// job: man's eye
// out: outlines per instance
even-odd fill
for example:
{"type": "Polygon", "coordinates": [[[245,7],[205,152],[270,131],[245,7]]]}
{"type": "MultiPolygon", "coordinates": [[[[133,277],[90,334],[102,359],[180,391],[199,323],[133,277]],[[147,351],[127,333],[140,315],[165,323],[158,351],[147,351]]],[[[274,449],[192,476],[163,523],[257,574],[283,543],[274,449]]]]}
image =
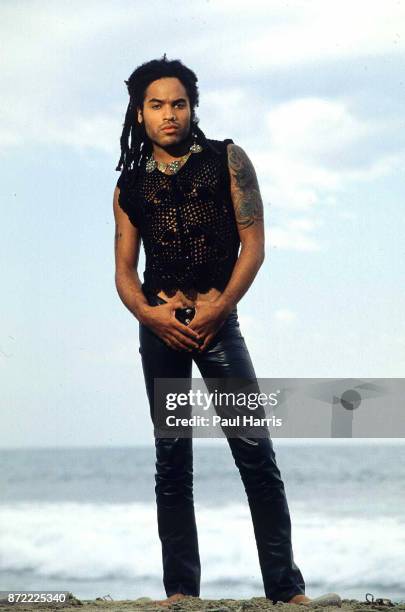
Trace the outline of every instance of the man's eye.
{"type": "Polygon", "coordinates": [[[180,103],[176,103],[176,106],[184,107],[186,105],[182,102],[178,102],[180,103]]]}
{"type": "Polygon", "coordinates": [[[154,105],[152,105],[152,109],[155,109],[160,107],[160,105],[156,104],[154,105]]]}

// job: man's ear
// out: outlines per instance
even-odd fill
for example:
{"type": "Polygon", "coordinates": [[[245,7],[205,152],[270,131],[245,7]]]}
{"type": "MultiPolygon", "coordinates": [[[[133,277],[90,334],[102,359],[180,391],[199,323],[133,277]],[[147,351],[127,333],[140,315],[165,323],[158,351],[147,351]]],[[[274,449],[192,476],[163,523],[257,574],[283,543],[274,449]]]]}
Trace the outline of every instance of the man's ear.
{"type": "Polygon", "coordinates": [[[142,123],[143,121],[143,115],[142,111],[138,106],[137,111],[137,117],[138,123],[142,123]]]}

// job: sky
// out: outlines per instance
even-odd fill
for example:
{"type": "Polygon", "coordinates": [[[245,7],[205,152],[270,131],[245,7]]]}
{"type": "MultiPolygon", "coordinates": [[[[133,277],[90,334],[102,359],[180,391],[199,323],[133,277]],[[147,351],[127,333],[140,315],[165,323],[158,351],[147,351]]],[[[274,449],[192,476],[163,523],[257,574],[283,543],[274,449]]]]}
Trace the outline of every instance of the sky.
{"type": "MultiPolygon", "coordinates": [[[[3,0],[0,4],[0,168],[3,229],[1,242],[2,288],[0,330],[1,448],[65,446],[112,446],[150,444],[153,436],[139,352],[138,322],[119,299],[114,283],[114,222],[112,206],[121,131],[129,96],[124,81],[140,63],[156,58],[180,59],[198,74],[200,126],[209,138],[230,138],[245,149],[256,169],[263,199],[266,230],[266,258],[252,286],[238,304],[239,320],[258,378],[335,377],[395,378],[405,376],[405,302],[403,277],[404,233],[404,105],[405,1],[260,0],[133,1],[3,0]]],[[[144,255],[142,251],[138,273],[143,277],[144,255]]],[[[195,364],[192,376],[200,378],[195,364]]]]}

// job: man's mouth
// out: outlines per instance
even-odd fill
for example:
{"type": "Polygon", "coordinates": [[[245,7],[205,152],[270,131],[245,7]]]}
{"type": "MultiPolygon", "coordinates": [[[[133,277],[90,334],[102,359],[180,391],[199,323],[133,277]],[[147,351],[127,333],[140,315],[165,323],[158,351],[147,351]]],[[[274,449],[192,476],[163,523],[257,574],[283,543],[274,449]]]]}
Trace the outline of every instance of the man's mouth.
{"type": "Polygon", "coordinates": [[[176,126],[167,126],[162,128],[162,131],[168,132],[177,131],[178,129],[178,127],[176,126]]]}

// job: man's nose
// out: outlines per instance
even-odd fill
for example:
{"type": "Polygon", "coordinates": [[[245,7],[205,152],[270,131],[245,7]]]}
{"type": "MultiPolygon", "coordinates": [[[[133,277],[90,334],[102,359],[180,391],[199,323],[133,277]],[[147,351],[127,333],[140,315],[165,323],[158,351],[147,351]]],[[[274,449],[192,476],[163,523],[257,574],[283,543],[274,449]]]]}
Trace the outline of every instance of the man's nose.
{"type": "Polygon", "coordinates": [[[173,108],[169,107],[168,109],[165,109],[164,115],[164,119],[167,120],[175,120],[176,118],[175,112],[173,108]]]}

